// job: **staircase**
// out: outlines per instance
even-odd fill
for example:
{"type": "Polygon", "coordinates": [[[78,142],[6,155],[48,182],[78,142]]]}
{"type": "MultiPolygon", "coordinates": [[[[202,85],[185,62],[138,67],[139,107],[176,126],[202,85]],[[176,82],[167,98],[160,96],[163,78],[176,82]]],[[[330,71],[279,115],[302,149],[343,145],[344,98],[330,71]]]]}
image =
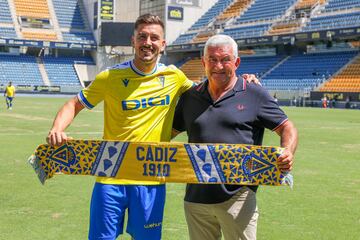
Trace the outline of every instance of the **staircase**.
{"type": "Polygon", "coordinates": [[[36,59],[40,73],[42,77],[42,79],[44,83],[44,85],[48,86],[52,85],[51,84],[46,71],[45,68],[44,64],[41,58],[39,57],[36,58],[36,59]]]}

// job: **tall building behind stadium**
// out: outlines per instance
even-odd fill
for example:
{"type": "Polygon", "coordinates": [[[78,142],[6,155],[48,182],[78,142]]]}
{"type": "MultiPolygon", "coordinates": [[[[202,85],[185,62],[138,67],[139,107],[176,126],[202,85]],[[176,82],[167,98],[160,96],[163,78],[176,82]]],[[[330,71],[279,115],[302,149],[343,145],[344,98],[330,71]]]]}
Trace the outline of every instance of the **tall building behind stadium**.
{"type": "Polygon", "coordinates": [[[356,0],[130,0],[0,0],[0,90],[11,80],[19,92],[34,93],[75,93],[92,81],[97,73],[112,65],[132,58],[134,53],[130,41],[135,20],[140,14],[149,13],[159,15],[165,22],[167,46],[160,60],[167,64],[173,64],[182,69],[191,80],[198,82],[205,80],[205,74],[200,60],[206,40],[216,34],[225,34],[233,37],[238,44],[241,63],[236,74],[251,73],[256,74],[265,88],[280,99],[290,103],[289,99],[302,99],[302,105],[316,106],[319,101],[325,97],[338,101],[338,106],[343,107],[350,102],[354,107],[360,99],[360,1],[356,0]]]}

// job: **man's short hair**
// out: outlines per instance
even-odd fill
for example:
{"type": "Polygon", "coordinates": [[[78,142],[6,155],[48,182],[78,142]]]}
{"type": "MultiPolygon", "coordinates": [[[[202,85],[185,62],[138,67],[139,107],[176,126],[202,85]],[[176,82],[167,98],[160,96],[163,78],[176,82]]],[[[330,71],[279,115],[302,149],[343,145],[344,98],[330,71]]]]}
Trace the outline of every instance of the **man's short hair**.
{"type": "Polygon", "coordinates": [[[215,35],[209,38],[206,43],[204,49],[204,57],[207,53],[208,47],[210,46],[214,47],[215,46],[220,46],[229,45],[231,46],[233,50],[234,56],[236,59],[238,56],[238,46],[234,39],[227,35],[219,34],[217,35],[215,35]]]}
{"type": "Polygon", "coordinates": [[[145,14],[138,17],[135,23],[135,30],[137,30],[138,26],[142,24],[157,24],[161,26],[163,30],[165,29],[164,24],[160,17],[156,15],[149,14],[145,14]]]}

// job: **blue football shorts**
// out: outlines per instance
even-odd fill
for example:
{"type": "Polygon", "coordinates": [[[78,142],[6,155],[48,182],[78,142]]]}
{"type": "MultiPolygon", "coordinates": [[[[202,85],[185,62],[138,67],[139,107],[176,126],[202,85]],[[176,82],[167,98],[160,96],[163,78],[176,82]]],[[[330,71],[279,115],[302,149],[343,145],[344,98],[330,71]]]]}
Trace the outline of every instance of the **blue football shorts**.
{"type": "Polygon", "coordinates": [[[90,210],[90,218],[89,239],[114,240],[123,232],[124,218],[126,209],[128,209],[128,216],[126,232],[130,234],[134,240],[161,240],[161,233],[165,200],[165,184],[159,185],[116,185],[95,183],[92,196],[90,210]]]}

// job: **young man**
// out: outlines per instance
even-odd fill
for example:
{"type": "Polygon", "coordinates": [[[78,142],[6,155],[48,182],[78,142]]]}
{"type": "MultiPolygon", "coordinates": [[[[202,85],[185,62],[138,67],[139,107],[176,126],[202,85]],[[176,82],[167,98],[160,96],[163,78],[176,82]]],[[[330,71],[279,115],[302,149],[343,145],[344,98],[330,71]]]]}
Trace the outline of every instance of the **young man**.
{"type": "MultiPolygon", "coordinates": [[[[159,54],[165,49],[164,30],[164,24],[158,16],[147,14],[137,18],[132,44],[135,50],[135,56],[133,60],[122,63],[100,73],[89,87],[81,91],[77,96],[66,103],[57,114],[47,138],[48,144],[59,145],[65,142],[68,138],[64,131],[78,113],[85,107],[91,109],[100,102],[104,100],[104,140],[113,140],[153,142],[163,142],[170,141],[174,111],[179,96],[193,86],[193,82],[188,79],[180,70],[173,66],[168,66],[158,63],[159,54]]],[[[157,182],[141,182],[128,179],[115,179],[98,177],[95,184],[91,201],[89,239],[116,239],[123,231],[124,215],[127,208],[128,214],[127,232],[136,240],[161,240],[161,231],[165,198],[165,185],[157,182]]]]}
{"type": "MultiPolygon", "coordinates": [[[[215,35],[206,42],[202,60],[208,80],[183,94],[180,99],[176,109],[173,125],[175,134],[182,131],[187,131],[189,143],[232,143],[261,145],[265,127],[274,131],[281,137],[281,145],[285,150],[279,159],[280,169],[285,172],[292,170],[293,158],[297,144],[297,132],[294,126],[267,91],[258,85],[250,84],[236,76],[235,72],[240,63],[237,44],[231,37],[224,35],[215,35]]],[[[258,214],[256,203],[256,186],[216,185],[187,184],[185,202],[185,214],[191,240],[220,240],[223,233],[225,240],[256,239],[256,233],[258,214]]]]}
{"type": "Polygon", "coordinates": [[[12,102],[15,96],[15,87],[13,86],[11,81],[7,84],[9,85],[5,88],[4,95],[6,98],[7,109],[12,110],[12,102]]]}

